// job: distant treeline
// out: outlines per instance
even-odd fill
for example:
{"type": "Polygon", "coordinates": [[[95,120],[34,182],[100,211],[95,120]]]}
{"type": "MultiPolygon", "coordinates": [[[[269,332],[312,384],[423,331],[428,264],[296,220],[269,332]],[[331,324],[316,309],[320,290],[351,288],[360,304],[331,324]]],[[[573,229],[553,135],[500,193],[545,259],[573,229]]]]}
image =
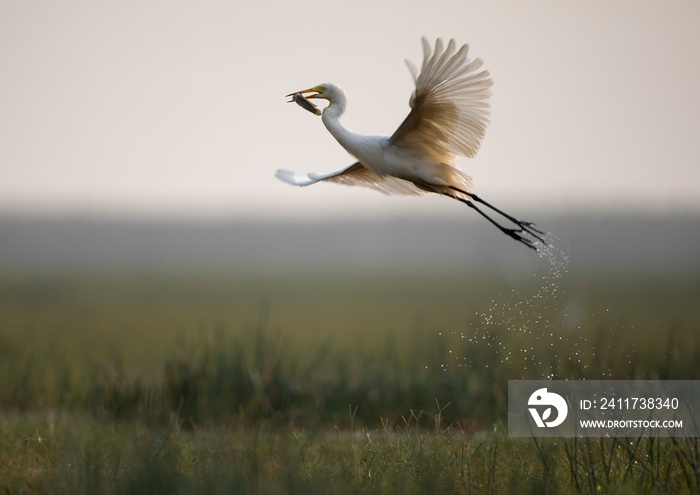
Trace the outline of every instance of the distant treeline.
{"type": "MultiPolygon", "coordinates": [[[[0,217],[0,273],[14,273],[69,270],[112,271],[245,270],[346,270],[371,269],[450,272],[458,271],[488,270],[508,264],[509,270],[528,269],[534,255],[478,218],[432,220],[428,218],[324,221],[305,223],[266,221],[129,220],[113,218],[66,218],[0,217]]],[[[568,251],[571,271],[585,273],[590,271],[684,275],[700,275],[700,216],[625,216],[593,217],[571,215],[538,218],[538,226],[556,236],[550,238],[559,248],[568,251]]]]}

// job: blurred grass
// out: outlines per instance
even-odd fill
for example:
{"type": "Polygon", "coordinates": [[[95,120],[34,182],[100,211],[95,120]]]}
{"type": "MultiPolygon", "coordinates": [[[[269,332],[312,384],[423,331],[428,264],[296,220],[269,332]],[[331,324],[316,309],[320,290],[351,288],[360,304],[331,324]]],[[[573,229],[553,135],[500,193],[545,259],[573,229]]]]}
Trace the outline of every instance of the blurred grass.
{"type": "Polygon", "coordinates": [[[255,425],[240,423],[186,431],[176,426],[153,428],[140,422],[106,421],[78,413],[6,414],[0,426],[0,485],[7,493],[102,493],[128,494],[253,493],[265,494],[284,493],[405,493],[409,494],[476,493],[696,493],[700,479],[697,469],[698,456],[696,439],[541,439],[537,441],[506,438],[503,424],[496,424],[493,432],[467,435],[441,418],[447,406],[437,404],[428,412],[410,414],[397,427],[355,428],[352,422],[354,412],[349,410],[350,426],[347,430],[310,430],[282,427],[274,420],[255,425]],[[431,428],[417,427],[420,421],[432,423],[431,428]]]}
{"type": "Polygon", "coordinates": [[[540,443],[504,437],[507,380],[544,378],[633,379],[700,379],[700,282],[694,277],[580,275],[556,281],[558,293],[540,292],[551,280],[506,280],[477,274],[444,276],[348,273],[330,276],[244,276],[52,277],[2,278],[0,290],[0,487],[12,491],[138,493],[178,493],[238,491],[261,493],[329,491],[351,493],[374,490],[386,493],[552,492],[689,491],[698,489],[698,449],[693,440],[574,442],[570,438],[540,443]]]}
{"type": "MultiPolygon", "coordinates": [[[[508,379],[570,378],[607,379],[649,378],[694,379],[699,377],[700,283],[693,278],[614,279],[602,277],[556,282],[559,294],[540,293],[551,280],[526,282],[515,288],[501,280],[474,276],[467,278],[388,277],[348,275],[341,277],[198,278],[194,277],[21,279],[0,281],[0,370],[7,379],[0,392],[0,405],[22,409],[63,405],[92,408],[95,394],[125,394],[140,408],[149,390],[163,388],[163,384],[196,390],[202,397],[219,397],[227,393],[226,376],[235,376],[245,391],[236,392],[250,400],[267,379],[277,384],[288,399],[307,401],[310,409],[343,416],[348,403],[362,404],[370,417],[401,414],[406,406],[419,409],[437,399],[458,404],[452,393],[464,396],[464,407],[452,408],[455,415],[473,416],[474,406],[467,405],[485,382],[494,396],[492,407],[502,399],[508,379]],[[371,401],[376,394],[388,409],[371,401]]],[[[221,415],[231,412],[240,401],[233,398],[221,407],[221,415]]],[[[197,417],[213,415],[210,404],[200,404],[197,417]]],[[[479,416],[494,417],[487,406],[479,416]]]]}

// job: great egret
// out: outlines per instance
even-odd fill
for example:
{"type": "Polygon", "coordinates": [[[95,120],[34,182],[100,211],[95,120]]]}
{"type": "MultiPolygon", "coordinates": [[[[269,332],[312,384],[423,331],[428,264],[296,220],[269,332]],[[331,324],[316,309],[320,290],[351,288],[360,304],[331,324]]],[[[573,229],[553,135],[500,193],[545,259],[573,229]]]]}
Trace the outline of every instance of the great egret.
{"type": "Polygon", "coordinates": [[[387,194],[420,195],[427,191],[454,198],[472,208],[507,235],[531,248],[537,250],[536,241],[544,242],[543,233],[533,223],[521,221],[495,207],[471,192],[471,178],[454,165],[455,154],[471,158],[476,155],[488,123],[490,87],[492,83],[487,70],[479,70],[483,62],[478,58],[471,60],[467,58],[468,48],[466,44],[457,50],[453,39],[444,48],[442,40],[438,38],[433,52],[427,38],[422,38],[424,56],[420,72],[408,61],[405,61],[413,77],[416,87],[410,99],[411,112],[391,137],[359,134],[346,129],[338,120],[346,108],[347,100],[344,91],[336,85],[327,83],[286,95],[311,112],[321,116],[322,121],[333,137],[358,161],[339,171],[327,174],[309,174],[305,177],[286,170],[277,170],[276,177],[292,185],[305,186],[323,181],[369,187],[387,194]],[[474,204],[479,203],[498,213],[518,227],[506,229],[474,204]],[[329,105],[321,112],[308,99],[328,99],[329,105]]]}

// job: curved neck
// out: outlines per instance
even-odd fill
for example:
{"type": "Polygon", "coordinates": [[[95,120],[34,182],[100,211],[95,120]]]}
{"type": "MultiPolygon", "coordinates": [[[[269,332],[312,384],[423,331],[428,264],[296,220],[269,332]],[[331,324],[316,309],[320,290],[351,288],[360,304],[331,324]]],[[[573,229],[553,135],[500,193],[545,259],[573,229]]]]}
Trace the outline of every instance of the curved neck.
{"type": "Polygon", "coordinates": [[[338,95],[322,113],[322,121],[330,133],[345,149],[349,151],[348,146],[354,133],[346,128],[340,123],[339,119],[344,112],[346,108],[347,101],[344,95],[338,95]]]}

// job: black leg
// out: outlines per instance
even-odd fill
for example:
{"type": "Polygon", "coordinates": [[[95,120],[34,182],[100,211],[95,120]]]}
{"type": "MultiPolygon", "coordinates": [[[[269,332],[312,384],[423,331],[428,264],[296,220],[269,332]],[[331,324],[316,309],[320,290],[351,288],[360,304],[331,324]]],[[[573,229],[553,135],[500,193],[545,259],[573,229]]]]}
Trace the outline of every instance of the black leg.
{"type": "Polygon", "coordinates": [[[521,229],[516,232],[526,232],[531,235],[544,244],[547,245],[542,236],[547,233],[538,229],[537,229],[535,224],[531,222],[527,222],[519,220],[496,207],[492,205],[475,194],[453,187],[450,188],[467,196],[473,200],[482,204],[496,212],[518,226],[521,229]]]}
{"type": "Polygon", "coordinates": [[[517,219],[506,213],[494,206],[477,196],[471,193],[467,193],[469,197],[495,211],[522,228],[532,235],[538,238],[541,242],[545,243],[543,239],[534,233],[542,235],[546,234],[546,233],[536,228],[535,224],[531,222],[527,222],[521,221],[517,219]]]}
{"type": "Polygon", "coordinates": [[[450,196],[472,208],[491,223],[508,236],[537,251],[537,248],[532,240],[522,235],[524,233],[529,234],[546,245],[542,235],[546,234],[535,227],[534,223],[520,221],[488,203],[472,193],[468,193],[455,188],[451,188],[468,196],[476,201],[481,203],[505,217],[520,228],[514,229],[506,228],[494,220],[488,215],[478,208],[473,202],[463,198],[450,196]]]}
{"type": "Polygon", "coordinates": [[[537,247],[534,245],[533,241],[520,234],[525,230],[521,229],[511,229],[504,227],[478,208],[473,202],[462,198],[456,197],[458,201],[462,202],[472,208],[491,223],[504,233],[517,241],[522,243],[532,249],[537,250],[537,247]]]}

